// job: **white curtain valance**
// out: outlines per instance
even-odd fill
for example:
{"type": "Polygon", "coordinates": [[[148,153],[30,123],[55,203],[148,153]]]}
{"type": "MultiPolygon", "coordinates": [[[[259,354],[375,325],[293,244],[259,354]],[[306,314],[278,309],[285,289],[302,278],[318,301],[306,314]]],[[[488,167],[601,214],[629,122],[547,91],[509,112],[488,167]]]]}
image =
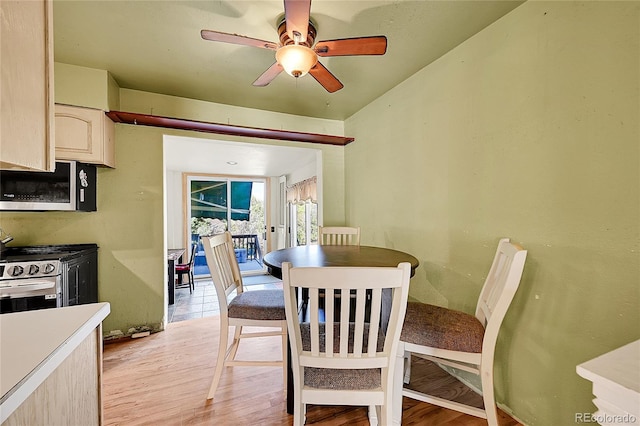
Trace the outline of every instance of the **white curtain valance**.
{"type": "Polygon", "coordinates": [[[303,202],[308,201],[317,202],[317,177],[314,177],[298,182],[292,185],[287,188],[287,201],[294,204],[303,202]]]}

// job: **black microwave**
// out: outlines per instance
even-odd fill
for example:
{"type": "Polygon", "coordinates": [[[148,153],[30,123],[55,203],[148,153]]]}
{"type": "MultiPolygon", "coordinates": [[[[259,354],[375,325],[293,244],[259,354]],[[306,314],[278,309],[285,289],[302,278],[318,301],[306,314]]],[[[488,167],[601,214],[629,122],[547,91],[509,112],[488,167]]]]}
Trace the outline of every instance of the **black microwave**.
{"type": "Polygon", "coordinates": [[[43,211],[50,210],[73,211],[96,211],[96,193],[97,175],[96,166],[72,161],[56,161],[55,172],[39,172],[8,170],[0,170],[0,210],[11,211],[43,211]]]}

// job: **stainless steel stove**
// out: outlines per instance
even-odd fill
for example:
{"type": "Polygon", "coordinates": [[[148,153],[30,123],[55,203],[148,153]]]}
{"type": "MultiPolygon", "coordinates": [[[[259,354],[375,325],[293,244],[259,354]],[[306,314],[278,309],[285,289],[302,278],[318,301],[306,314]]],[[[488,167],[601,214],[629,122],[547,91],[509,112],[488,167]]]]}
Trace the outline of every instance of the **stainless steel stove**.
{"type": "Polygon", "coordinates": [[[62,280],[63,259],[73,256],[83,246],[73,245],[59,246],[6,247],[0,262],[0,313],[5,313],[39,309],[61,307],[64,303],[62,280]]]}

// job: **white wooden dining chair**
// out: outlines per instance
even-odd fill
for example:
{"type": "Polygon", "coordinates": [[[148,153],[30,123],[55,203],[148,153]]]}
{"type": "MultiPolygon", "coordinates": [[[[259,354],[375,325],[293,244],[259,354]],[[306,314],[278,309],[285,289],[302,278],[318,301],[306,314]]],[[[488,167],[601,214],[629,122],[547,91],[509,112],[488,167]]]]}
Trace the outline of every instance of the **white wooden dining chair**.
{"type": "Polygon", "coordinates": [[[319,235],[319,245],[353,245],[360,246],[360,227],[319,227],[318,231],[319,235]]]}
{"type": "Polygon", "coordinates": [[[401,419],[402,395],[411,398],[486,419],[490,426],[498,425],[493,376],[494,356],[498,334],[501,324],[519,286],[524,267],[527,251],[505,238],[500,240],[494,259],[477,302],[475,316],[466,313],[432,305],[412,302],[408,303],[407,310],[402,331],[394,382],[394,420],[397,425],[401,419]],[[431,360],[438,364],[473,373],[480,376],[484,409],[464,404],[403,387],[403,381],[408,384],[411,373],[411,355],[431,360]],[[404,378],[401,366],[405,365],[404,378]]]}
{"type": "Polygon", "coordinates": [[[244,291],[242,279],[235,254],[232,238],[229,231],[215,236],[202,238],[207,262],[216,291],[220,310],[220,337],[216,367],[213,380],[207,399],[213,399],[225,366],[277,366],[282,368],[285,394],[287,383],[287,326],[285,314],[283,291],[278,289],[244,291]],[[236,355],[241,339],[264,337],[281,335],[282,345],[282,360],[269,361],[259,360],[237,360],[236,355]],[[263,331],[242,332],[244,326],[269,328],[263,331]],[[235,328],[232,344],[228,345],[228,338],[231,326],[235,328]]]}
{"type": "Polygon", "coordinates": [[[391,406],[392,398],[393,372],[396,354],[406,306],[411,268],[409,263],[402,263],[395,267],[293,267],[287,261],[283,265],[283,281],[287,319],[291,344],[294,391],[294,426],[304,425],[307,404],[332,405],[352,405],[368,407],[370,424],[390,425],[392,413],[391,406]],[[296,295],[301,287],[309,290],[308,322],[301,322],[296,295]],[[385,322],[381,316],[383,301],[383,291],[390,295],[391,308],[387,327],[384,331],[380,325],[385,322]],[[332,297],[334,292],[343,294],[342,298],[332,297]],[[322,290],[330,297],[323,298],[319,296],[322,290]],[[354,300],[347,296],[351,293],[355,293],[354,300]],[[352,303],[340,303],[343,299],[352,303]],[[372,295],[368,301],[367,292],[372,295]]]}

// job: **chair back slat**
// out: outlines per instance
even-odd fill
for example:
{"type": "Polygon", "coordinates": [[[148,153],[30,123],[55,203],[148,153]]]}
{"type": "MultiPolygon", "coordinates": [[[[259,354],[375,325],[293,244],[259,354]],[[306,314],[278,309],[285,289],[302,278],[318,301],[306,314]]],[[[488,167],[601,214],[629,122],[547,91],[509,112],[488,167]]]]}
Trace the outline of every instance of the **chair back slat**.
{"type": "Polygon", "coordinates": [[[319,227],[319,245],[360,245],[360,227],[319,227]]]}
{"type": "Polygon", "coordinates": [[[526,257],[527,251],[518,245],[509,242],[509,239],[501,239],[492,264],[479,297],[476,309],[476,316],[487,329],[490,323],[495,327],[499,328],[520,283],[526,257]]]}
{"type": "Polygon", "coordinates": [[[340,291],[340,317],[338,321],[340,325],[339,345],[340,351],[339,350],[340,357],[347,357],[349,350],[349,313],[350,307],[349,303],[342,303],[342,301],[347,301],[350,297],[350,290],[346,288],[342,288],[340,291]],[[346,318],[346,321],[342,320],[346,318]]]}
{"type": "MultiPolygon", "coordinates": [[[[353,357],[361,357],[363,352],[363,346],[365,327],[365,305],[366,299],[365,289],[357,288],[355,296],[355,324],[353,340],[353,357]]],[[[345,303],[343,305],[349,305],[351,304],[345,303]]]]}
{"type": "Polygon", "coordinates": [[[329,364],[334,368],[381,368],[389,366],[389,356],[397,347],[405,311],[411,267],[409,263],[403,263],[395,267],[307,267],[293,268],[289,262],[283,264],[283,282],[285,293],[285,302],[292,343],[293,367],[312,366],[320,368],[329,364]],[[383,291],[392,291],[389,323],[385,335],[381,333],[383,291]],[[307,324],[303,324],[298,314],[296,297],[300,289],[308,289],[307,324]],[[301,335],[301,327],[309,332],[306,350],[302,338],[294,337],[301,335]],[[367,360],[367,367],[357,366],[367,360]]]}
{"type": "Polygon", "coordinates": [[[334,351],[334,327],[335,309],[335,305],[336,299],[334,289],[327,289],[324,294],[325,312],[325,355],[328,357],[333,357],[334,351]]]}
{"type": "Polygon", "coordinates": [[[378,334],[381,322],[382,300],[382,289],[371,289],[370,325],[367,354],[370,357],[374,355],[376,351],[376,337],[378,334]]]}
{"type": "Polygon", "coordinates": [[[197,250],[197,243],[193,243],[191,249],[190,258],[188,264],[189,264],[191,268],[193,268],[197,250]]]}
{"type": "Polygon", "coordinates": [[[227,298],[232,292],[242,293],[243,290],[242,279],[233,247],[232,235],[228,232],[208,237],[202,237],[202,241],[205,253],[207,264],[209,268],[221,309],[227,312],[227,298]]]}
{"type": "Polygon", "coordinates": [[[320,306],[319,299],[319,292],[317,288],[313,288],[315,289],[310,289],[309,295],[310,319],[310,330],[311,348],[311,352],[314,356],[318,356],[320,352],[320,333],[319,326],[320,322],[319,313],[320,313],[319,306],[320,306]]]}

